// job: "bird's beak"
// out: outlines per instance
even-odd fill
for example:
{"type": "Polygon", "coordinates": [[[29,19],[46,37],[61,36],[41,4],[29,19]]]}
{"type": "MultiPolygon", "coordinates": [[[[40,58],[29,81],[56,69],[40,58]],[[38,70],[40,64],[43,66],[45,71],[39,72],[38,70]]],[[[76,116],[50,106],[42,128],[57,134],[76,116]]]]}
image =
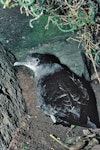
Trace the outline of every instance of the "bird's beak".
{"type": "Polygon", "coordinates": [[[14,66],[27,66],[28,64],[28,62],[16,62],[15,61],[14,66]]]}
{"type": "Polygon", "coordinates": [[[30,55],[29,54],[23,62],[16,62],[15,61],[14,66],[28,66],[26,67],[30,66],[31,62],[32,57],[31,59],[30,55]]]}
{"type": "Polygon", "coordinates": [[[36,69],[36,67],[32,64],[30,64],[32,63],[28,61],[27,63],[27,59],[25,62],[16,62],[15,61],[14,66],[25,66],[31,69],[31,71],[32,69],[34,73],[36,69]]]}
{"type": "Polygon", "coordinates": [[[14,65],[15,66],[24,66],[34,71],[35,71],[37,67],[36,68],[37,63],[36,65],[36,59],[33,58],[29,56],[27,56],[27,57],[24,61],[20,62],[19,60],[19,62],[15,62],[14,65]]]}

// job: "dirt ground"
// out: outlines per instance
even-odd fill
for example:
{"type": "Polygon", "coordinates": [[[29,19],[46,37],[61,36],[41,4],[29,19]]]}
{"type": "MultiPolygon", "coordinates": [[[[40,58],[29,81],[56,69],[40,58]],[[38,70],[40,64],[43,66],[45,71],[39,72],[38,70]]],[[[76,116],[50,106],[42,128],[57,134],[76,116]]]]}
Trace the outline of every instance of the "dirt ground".
{"type": "MultiPolygon", "coordinates": [[[[20,120],[19,126],[13,135],[13,137],[9,147],[8,150],[64,150],[68,148],[63,147],[65,146],[60,144],[49,135],[52,135],[57,139],[61,141],[65,144],[71,145],[72,147],[73,148],[72,144],[78,143],[78,147],[80,144],[78,142],[83,135],[83,130],[86,128],[78,127],[77,127],[70,132],[69,133],[70,128],[66,127],[64,127],[61,125],[54,125],[49,117],[45,116],[40,109],[37,102],[36,97],[36,87],[34,79],[35,78],[31,75],[33,74],[28,73],[27,70],[23,70],[19,69],[18,72],[18,76],[23,95],[25,99],[28,111],[28,115],[27,115],[20,120]]],[[[83,149],[86,150],[90,150],[93,145],[97,145],[97,148],[92,149],[92,150],[99,150],[100,148],[100,146],[99,145],[99,149],[97,149],[99,142],[95,139],[97,141],[92,143],[92,146],[91,146],[87,148],[84,147],[83,149]]],[[[89,141],[93,141],[91,140],[95,138],[94,137],[90,137],[89,141]]],[[[68,149],[70,150],[78,150],[82,148],[76,149],[75,148],[73,149],[68,149]]],[[[84,142],[82,142],[81,145],[84,145],[84,142]]]]}

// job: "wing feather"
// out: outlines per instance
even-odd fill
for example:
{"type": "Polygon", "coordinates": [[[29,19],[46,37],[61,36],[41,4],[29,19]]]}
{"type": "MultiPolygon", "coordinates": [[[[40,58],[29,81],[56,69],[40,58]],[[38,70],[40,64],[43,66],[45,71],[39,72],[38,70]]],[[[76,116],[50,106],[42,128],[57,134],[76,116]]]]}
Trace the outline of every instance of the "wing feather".
{"type": "Polygon", "coordinates": [[[87,90],[82,82],[74,73],[70,74],[68,74],[68,72],[64,70],[61,70],[61,71],[54,73],[51,77],[51,75],[47,77],[43,80],[41,82],[41,89],[43,90],[40,90],[42,101],[44,103],[45,103],[46,108],[44,107],[49,115],[54,115],[58,121],[62,121],[73,122],[74,124],[80,122],[81,114],[83,115],[84,121],[85,123],[87,119],[87,115],[85,111],[84,112],[82,108],[83,106],[86,111],[88,106],[89,96],[87,90]]]}

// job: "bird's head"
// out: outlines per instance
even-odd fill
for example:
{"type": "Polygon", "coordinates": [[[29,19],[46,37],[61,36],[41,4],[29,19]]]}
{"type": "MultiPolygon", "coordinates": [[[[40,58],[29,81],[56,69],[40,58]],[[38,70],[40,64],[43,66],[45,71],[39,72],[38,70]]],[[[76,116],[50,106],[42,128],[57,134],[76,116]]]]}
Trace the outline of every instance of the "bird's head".
{"type": "Polygon", "coordinates": [[[50,68],[56,68],[54,69],[58,68],[60,68],[56,66],[60,66],[60,60],[55,56],[51,54],[45,54],[35,53],[31,53],[33,54],[28,54],[27,59],[26,57],[25,61],[21,62],[16,62],[15,61],[14,66],[25,66],[29,68],[36,74],[37,74],[37,72],[41,74],[41,73],[43,74],[45,72],[49,73],[47,72],[54,71],[50,68]]]}

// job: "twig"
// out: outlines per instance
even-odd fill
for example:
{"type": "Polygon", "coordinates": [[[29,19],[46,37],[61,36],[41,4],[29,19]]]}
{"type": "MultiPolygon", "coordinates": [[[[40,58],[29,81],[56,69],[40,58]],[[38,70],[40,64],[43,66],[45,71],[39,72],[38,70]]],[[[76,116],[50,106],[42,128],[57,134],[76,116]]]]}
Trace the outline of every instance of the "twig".
{"type": "Polygon", "coordinates": [[[69,147],[61,141],[54,136],[55,135],[50,134],[50,137],[56,141],[58,143],[69,150],[79,150],[85,146],[85,140],[84,139],[77,142],[75,142],[77,143],[69,147]]]}
{"type": "Polygon", "coordinates": [[[50,137],[58,143],[69,150],[71,149],[65,144],[54,136],[55,135],[50,134],[50,137]]]}

